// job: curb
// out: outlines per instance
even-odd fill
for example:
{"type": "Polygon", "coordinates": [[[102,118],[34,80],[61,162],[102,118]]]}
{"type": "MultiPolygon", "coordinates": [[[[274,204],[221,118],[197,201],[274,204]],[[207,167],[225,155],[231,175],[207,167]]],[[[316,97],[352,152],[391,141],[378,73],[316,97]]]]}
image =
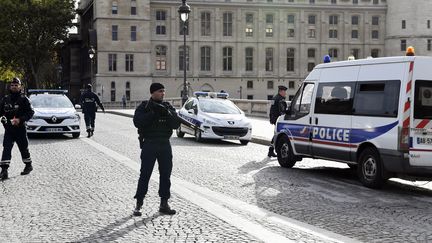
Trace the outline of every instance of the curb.
{"type": "MultiPolygon", "coordinates": [[[[269,146],[271,141],[266,139],[266,138],[256,136],[252,136],[252,138],[250,142],[262,145],[269,146]]],[[[110,113],[111,114],[123,116],[131,118],[133,118],[133,115],[131,114],[126,114],[121,112],[113,111],[106,111],[106,113],[110,113]]]]}

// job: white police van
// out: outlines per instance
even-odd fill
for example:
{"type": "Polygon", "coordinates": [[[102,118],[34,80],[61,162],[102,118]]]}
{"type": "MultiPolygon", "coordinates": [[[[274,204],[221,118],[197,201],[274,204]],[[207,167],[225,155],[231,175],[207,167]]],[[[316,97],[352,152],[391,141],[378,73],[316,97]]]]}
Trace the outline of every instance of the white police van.
{"type": "Polygon", "coordinates": [[[321,158],[347,163],[351,168],[356,168],[360,180],[366,187],[379,188],[389,177],[432,178],[432,57],[408,56],[401,56],[338,62],[321,64],[315,67],[305,80],[293,99],[286,115],[279,117],[275,129],[274,144],[277,152],[279,164],[283,167],[291,167],[304,157],[321,158]]]}
{"type": "Polygon", "coordinates": [[[181,138],[185,135],[185,133],[193,135],[197,141],[201,141],[203,139],[217,139],[238,140],[245,146],[251,139],[252,127],[251,123],[242,110],[237,107],[232,101],[228,100],[228,93],[205,92],[199,91],[194,93],[195,96],[188,99],[178,113],[183,118],[196,126],[196,127],[187,126],[183,124],[177,129],[177,136],[181,138]]]}

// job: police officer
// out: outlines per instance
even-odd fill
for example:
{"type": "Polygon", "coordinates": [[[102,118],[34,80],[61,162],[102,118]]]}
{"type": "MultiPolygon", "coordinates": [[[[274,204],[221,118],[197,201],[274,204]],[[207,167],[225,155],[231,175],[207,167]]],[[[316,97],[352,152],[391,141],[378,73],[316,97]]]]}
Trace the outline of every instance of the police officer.
{"type": "Polygon", "coordinates": [[[93,136],[94,132],[95,124],[96,112],[97,108],[96,104],[101,108],[104,113],[106,111],[105,110],[97,95],[93,92],[91,91],[92,87],[92,85],[87,83],[86,90],[81,96],[82,111],[84,114],[84,118],[87,130],[88,136],[89,137],[93,136]]]}
{"type": "Polygon", "coordinates": [[[136,109],[133,119],[134,124],[138,129],[141,152],[141,170],[136,193],[134,198],[136,199],[136,206],[133,214],[136,216],[141,216],[141,209],[144,198],[148,190],[148,185],[156,160],[158,160],[160,177],[159,188],[159,195],[161,200],[159,212],[165,214],[172,215],[177,212],[169,207],[168,200],[170,197],[170,185],[171,187],[170,177],[172,169],[172,152],[169,140],[172,134],[172,130],[176,129],[181,125],[175,109],[167,102],[163,101],[165,93],[165,89],[163,85],[159,83],[152,83],[150,87],[151,98],[147,101],[143,101],[136,109]]]}
{"type": "Polygon", "coordinates": [[[21,91],[21,81],[15,77],[10,84],[10,95],[5,96],[0,103],[0,120],[5,128],[5,132],[3,140],[3,151],[0,166],[2,170],[0,174],[0,179],[4,180],[8,178],[8,169],[11,159],[11,153],[14,142],[16,142],[19,148],[20,153],[25,166],[24,170],[20,173],[23,175],[29,174],[33,169],[32,162],[28,148],[28,139],[26,129],[26,122],[33,116],[34,112],[29,100],[21,91]]]}
{"type": "MultiPolygon", "coordinates": [[[[270,108],[270,116],[269,116],[271,125],[272,124],[276,124],[277,119],[280,115],[285,114],[285,113],[287,109],[287,105],[285,101],[287,87],[282,85],[278,86],[278,94],[275,95],[272,100],[272,104],[270,108]]],[[[270,157],[274,157],[278,156],[274,153],[274,149],[273,145],[270,145],[268,155],[266,156],[270,157]]]]}

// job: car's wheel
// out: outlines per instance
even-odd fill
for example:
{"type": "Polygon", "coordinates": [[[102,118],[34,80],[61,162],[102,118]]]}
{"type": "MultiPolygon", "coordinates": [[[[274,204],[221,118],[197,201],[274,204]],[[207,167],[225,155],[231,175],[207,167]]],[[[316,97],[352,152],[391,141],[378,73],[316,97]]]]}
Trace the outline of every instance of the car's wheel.
{"type": "Polygon", "coordinates": [[[249,142],[249,140],[240,140],[240,143],[243,145],[247,145],[249,142]]]}
{"type": "Polygon", "coordinates": [[[285,136],[283,136],[278,140],[276,148],[278,161],[281,167],[288,168],[292,168],[295,164],[296,162],[289,139],[285,136]]]}
{"type": "Polygon", "coordinates": [[[196,131],[195,129],[195,141],[200,142],[202,142],[203,139],[202,138],[201,132],[198,128],[196,131]]]}
{"type": "Polygon", "coordinates": [[[177,137],[182,138],[184,137],[185,133],[181,131],[181,125],[180,127],[176,129],[176,133],[177,137]]]}
{"type": "Polygon", "coordinates": [[[358,160],[358,165],[357,172],[360,180],[363,185],[370,188],[381,188],[385,181],[386,180],[383,175],[384,171],[379,153],[376,149],[371,147],[366,147],[361,153],[358,160]]]}
{"type": "Polygon", "coordinates": [[[72,134],[73,139],[74,138],[78,138],[80,136],[80,132],[75,132],[73,133],[72,134]]]}

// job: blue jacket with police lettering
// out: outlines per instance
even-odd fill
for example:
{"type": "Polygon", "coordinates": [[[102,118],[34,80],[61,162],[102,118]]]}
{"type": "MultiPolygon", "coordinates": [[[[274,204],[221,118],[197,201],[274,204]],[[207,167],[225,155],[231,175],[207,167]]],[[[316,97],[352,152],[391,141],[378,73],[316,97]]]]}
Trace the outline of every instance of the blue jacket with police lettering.
{"type": "Polygon", "coordinates": [[[103,111],[104,109],[104,108],[97,95],[93,92],[89,90],[86,90],[81,96],[82,112],[85,113],[95,113],[97,109],[97,104],[103,111]]]}
{"type": "Polygon", "coordinates": [[[12,127],[11,119],[16,118],[20,118],[20,123],[17,127],[25,127],[25,122],[31,119],[34,114],[34,111],[28,98],[24,94],[20,93],[12,93],[6,96],[1,100],[0,105],[0,117],[4,115],[7,119],[7,123],[3,124],[5,128],[12,127]]]}

